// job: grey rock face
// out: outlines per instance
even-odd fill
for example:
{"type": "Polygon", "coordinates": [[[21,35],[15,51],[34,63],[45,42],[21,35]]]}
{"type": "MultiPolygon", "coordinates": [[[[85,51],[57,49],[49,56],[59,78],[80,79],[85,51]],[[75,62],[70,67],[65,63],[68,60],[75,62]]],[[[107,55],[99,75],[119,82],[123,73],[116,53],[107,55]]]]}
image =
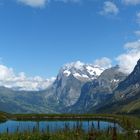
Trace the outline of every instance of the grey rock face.
{"type": "Polygon", "coordinates": [[[131,74],[126,77],[123,81],[119,83],[118,87],[114,90],[113,98],[112,98],[111,102],[106,102],[108,103],[104,106],[103,106],[96,111],[99,113],[116,113],[139,114],[140,112],[140,59],[137,63],[137,64],[131,74]]]}
{"type": "Polygon", "coordinates": [[[126,78],[126,75],[120,72],[118,66],[111,68],[106,70],[96,79],[91,82],[86,83],[82,88],[80,97],[76,104],[70,108],[69,107],[69,112],[77,112],[81,113],[84,112],[82,111],[87,112],[92,109],[93,110],[95,110],[101,106],[106,102],[108,102],[112,96],[113,91],[118,85],[118,83],[126,78]]]}
{"type": "Polygon", "coordinates": [[[67,64],[60,69],[59,74],[58,74],[56,79],[52,86],[46,91],[46,100],[51,104],[52,102],[55,103],[55,108],[68,107],[75,104],[78,100],[80,96],[82,87],[86,82],[91,81],[94,79],[98,79],[96,78],[102,73],[104,69],[101,68],[90,64],[85,64],[78,61],[78,62],[67,64]]]}

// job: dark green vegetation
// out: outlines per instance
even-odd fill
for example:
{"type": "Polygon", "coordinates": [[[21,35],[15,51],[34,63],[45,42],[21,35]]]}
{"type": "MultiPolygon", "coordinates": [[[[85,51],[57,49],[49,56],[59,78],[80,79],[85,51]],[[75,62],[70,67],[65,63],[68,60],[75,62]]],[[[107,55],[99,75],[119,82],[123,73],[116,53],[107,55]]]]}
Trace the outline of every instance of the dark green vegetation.
{"type": "Polygon", "coordinates": [[[0,112],[0,122],[5,121],[8,119],[9,114],[2,112],[0,112]]]}
{"type": "Polygon", "coordinates": [[[35,92],[33,91],[27,92],[29,91],[16,91],[8,88],[2,87],[0,87],[0,110],[5,112],[12,113],[42,113],[46,112],[45,113],[49,111],[51,114],[51,108],[48,109],[46,99],[45,101],[44,95],[44,91],[35,92]]]}
{"type": "MultiPolygon", "coordinates": [[[[97,114],[98,112],[107,113],[112,112],[116,113],[127,114],[132,115],[136,115],[140,114],[140,94],[137,94],[137,95],[128,99],[122,100],[108,104],[103,106],[104,107],[99,108],[97,114]]],[[[92,108],[91,111],[92,113],[92,108]]]]}
{"type": "Polygon", "coordinates": [[[29,132],[19,133],[17,130],[17,132],[13,134],[9,134],[8,132],[4,134],[1,134],[0,137],[1,140],[138,140],[140,139],[140,135],[139,133],[135,134],[130,131],[124,134],[119,134],[117,133],[115,128],[111,128],[103,132],[95,130],[94,127],[90,128],[88,132],[83,131],[81,127],[79,126],[77,126],[71,130],[68,126],[64,126],[66,127],[62,130],[58,131],[54,133],[50,133],[49,130],[46,130],[46,132],[42,131],[43,132],[39,132],[36,130],[32,131],[34,132],[29,132]]]}

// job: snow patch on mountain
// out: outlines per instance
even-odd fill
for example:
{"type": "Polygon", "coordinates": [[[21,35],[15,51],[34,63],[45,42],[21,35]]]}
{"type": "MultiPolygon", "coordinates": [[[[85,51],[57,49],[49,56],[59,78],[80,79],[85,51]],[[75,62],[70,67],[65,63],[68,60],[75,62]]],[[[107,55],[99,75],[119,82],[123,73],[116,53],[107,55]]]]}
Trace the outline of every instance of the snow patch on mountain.
{"type": "Polygon", "coordinates": [[[82,73],[82,77],[87,78],[89,78],[87,75],[83,74],[82,73]]]}
{"type": "Polygon", "coordinates": [[[100,66],[95,65],[91,64],[86,64],[82,62],[78,61],[77,61],[75,62],[74,62],[66,64],[61,68],[60,73],[63,73],[64,76],[69,77],[71,75],[72,75],[76,78],[80,80],[91,80],[96,79],[99,75],[100,77],[101,73],[106,69],[100,67],[100,66]]]}
{"type": "Polygon", "coordinates": [[[66,76],[68,76],[72,73],[70,71],[66,70],[63,72],[66,76]]]}
{"type": "Polygon", "coordinates": [[[73,76],[76,77],[83,77],[78,73],[74,73],[73,76]]]}
{"type": "Polygon", "coordinates": [[[87,66],[86,68],[89,74],[91,75],[95,75],[100,76],[101,74],[104,70],[104,68],[101,68],[97,66],[92,67],[94,66],[87,66]]]}
{"type": "Polygon", "coordinates": [[[120,80],[118,79],[114,79],[112,80],[111,81],[111,82],[118,83],[119,83],[120,80]]]}

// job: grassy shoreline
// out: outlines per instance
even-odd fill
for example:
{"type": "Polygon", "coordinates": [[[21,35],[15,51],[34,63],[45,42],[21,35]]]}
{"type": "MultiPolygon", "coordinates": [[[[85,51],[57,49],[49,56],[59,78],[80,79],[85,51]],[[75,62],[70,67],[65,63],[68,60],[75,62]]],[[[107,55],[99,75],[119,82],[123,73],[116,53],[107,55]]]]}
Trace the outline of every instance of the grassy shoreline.
{"type": "Polygon", "coordinates": [[[101,120],[106,121],[115,122],[121,125],[127,131],[124,133],[116,133],[118,132],[114,128],[108,129],[105,131],[99,131],[92,128],[87,132],[82,129],[83,128],[79,126],[72,129],[68,127],[66,127],[62,130],[60,130],[56,132],[51,132],[47,130],[45,131],[42,130],[41,132],[37,130],[36,129],[31,132],[27,130],[28,131],[22,132],[17,131],[14,133],[9,133],[8,131],[4,133],[0,134],[0,140],[140,140],[140,133],[134,134],[134,130],[140,130],[140,118],[133,116],[120,115],[110,114],[79,114],[81,115],[73,114],[14,114],[0,113],[0,121],[12,120],[23,121],[28,121],[55,120],[101,120]]]}
{"type": "Polygon", "coordinates": [[[110,114],[10,114],[1,112],[0,115],[0,121],[12,120],[23,121],[30,121],[51,120],[101,120],[115,122],[119,123],[122,127],[126,129],[130,129],[130,128],[134,130],[139,129],[140,129],[140,118],[135,116],[122,115],[110,114]]]}

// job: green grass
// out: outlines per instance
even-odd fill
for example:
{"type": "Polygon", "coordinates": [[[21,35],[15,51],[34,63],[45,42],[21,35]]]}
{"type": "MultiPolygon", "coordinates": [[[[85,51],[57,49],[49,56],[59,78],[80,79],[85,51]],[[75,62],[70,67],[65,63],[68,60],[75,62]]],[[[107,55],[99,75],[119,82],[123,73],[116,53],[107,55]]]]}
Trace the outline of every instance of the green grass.
{"type": "Polygon", "coordinates": [[[29,131],[26,132],[26,131],[22,133],[18,132],[11,134],[7,132],[7,133],[0,134],[0,140],[139,140],[140,137],[139,137],[137,133],[136,135],[130,132],[124,133],[117,133],[115,128],[108,129],[105,131],[99,131],[92,128],[87,132],[86,132],[80,127],[76,127],[72,129],[71,129],[68,127],[67,127],[63,129],[53,133],[54,132],[49,132],[48,130],[40,132],[39,132],[36,130],[31,132],[29,131]]]}
{"type": "Polygon", "coordinates": [[[140,109],[140,101],[136,101],[138,102],[131,102],[130,104],[126,105],[122,108],[122,112],[126,112],[129,113],[134,111],[138,109],[140,109]]]}

